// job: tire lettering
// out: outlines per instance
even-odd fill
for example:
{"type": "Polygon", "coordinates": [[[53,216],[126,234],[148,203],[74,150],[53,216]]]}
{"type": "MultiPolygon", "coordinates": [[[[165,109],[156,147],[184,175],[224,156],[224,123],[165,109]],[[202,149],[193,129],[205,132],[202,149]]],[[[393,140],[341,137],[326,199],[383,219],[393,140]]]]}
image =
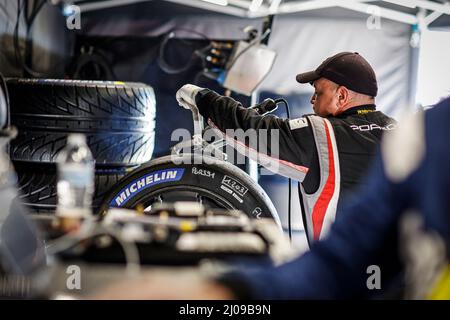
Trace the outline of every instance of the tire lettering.
{"type": "Polygon", "coordinates": [[[113,207],[121,207],[130,199],[142,190],[161,183],[180,181],[183,176],[184,172],[184,168],[174,168],[172,169],[167,169],[161,170],[154,172],[149,173],[144,176],[132,181],[119,192],[112,200],[109,205],[113,207]]]}

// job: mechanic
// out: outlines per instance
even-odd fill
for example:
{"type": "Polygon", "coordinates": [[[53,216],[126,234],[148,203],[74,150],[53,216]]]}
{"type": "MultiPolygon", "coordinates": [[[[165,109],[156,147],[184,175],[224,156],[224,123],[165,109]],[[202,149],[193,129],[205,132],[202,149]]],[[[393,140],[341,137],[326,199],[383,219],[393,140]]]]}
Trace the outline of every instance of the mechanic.
{"type": "MultiPolygon", "coordinates": [[[[283,119],[273,116],[259,116],[255,110],[243,108],[241,104],[229,97],[221,96],[213,91],[188,84],[182,87],[177,93],[176,98],[182,106],[191,105],[197,106],[201,114],[215,127],[224,132],[228,129],[279,129],[279,154],[270,156],[277,161],[278,173],[301,182],[301,194],[300,198],[308,243],[324,238],[334,220],[339,199],[349,195],[359,183],[374,156],[376,148],[380,141],[383,132],[395,128],[396,121],[376,109],[375,100],[378,88],[375,72],[367,61],[358,53],[342,52],[326,59],[315,71],[298,74],[295,79],[300,83],[310,83],[316,88],[310,102],[316,115],[309,115],[293,120],[283,119]]],[[[266,148],[272,144],[268,142],[266,148]]]]}
{"type": "Polygon", "coordinates": [[[450,110],[450,97],[433,108],[417,114],[400,125],[398,129],[387,135],[366,182],[350,201],[346,202],[339,213],[341,217],[333,225],[327,239],[314,243],[310,251],[292,261],[277,267],[250,269],[225,274],[217,278],[188,278],[172,273],[166,276],[154,275],[115,285],[97,294],[92,298],[189,299],[219,299],[242,298],[265,299],[327,299],[389,297],[388,293],[402,284],[401,297],[419,299],[450,299],[450,165],[450,150],[448,146],[450,110]],[[379,287],[372,287],[370,267],[378,267],[380,280],[379,287]],[[128,298],[125,293],[132,293],[128,298]]]}

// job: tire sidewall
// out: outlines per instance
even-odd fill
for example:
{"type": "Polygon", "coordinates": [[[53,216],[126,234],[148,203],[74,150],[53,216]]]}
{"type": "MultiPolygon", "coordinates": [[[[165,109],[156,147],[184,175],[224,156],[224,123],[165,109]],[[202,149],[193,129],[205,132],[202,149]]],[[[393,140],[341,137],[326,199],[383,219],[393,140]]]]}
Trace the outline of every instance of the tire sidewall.
{"type": "Polygon", "coordinates": [[[118,184],[102,202],[101,212],[105,212],[110,207],[133,208],[150,194],[166,188],[182,187],[186,190],[200,188],[206,189],[226,200],[232,207],[227,209],[240,209],[252,218],[272,218],[278,221],[278,216],[272,203],[263,190],[251,180],[249,176],[238,168],[224,161],[208,158],[209,161],[200,161],[191,155],[183,155],[175,160],[170,156],[159,158],[138,168],[122,179],[118,184]]]}

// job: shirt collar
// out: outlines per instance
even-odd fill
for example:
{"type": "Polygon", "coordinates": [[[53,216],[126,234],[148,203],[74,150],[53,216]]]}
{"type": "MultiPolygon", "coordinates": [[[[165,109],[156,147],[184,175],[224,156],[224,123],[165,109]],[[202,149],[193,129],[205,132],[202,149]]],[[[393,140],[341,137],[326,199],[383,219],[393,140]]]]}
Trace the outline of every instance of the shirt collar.
{"type": "Polygon", "coordinates": [[[368,105],[364,105],[353,107],[349,109],[348,109],[337,116],[338,117],[346,116],[356,114],[365,114],[376,111],[376,105],[374,104],[366,104],[368,105]]]}

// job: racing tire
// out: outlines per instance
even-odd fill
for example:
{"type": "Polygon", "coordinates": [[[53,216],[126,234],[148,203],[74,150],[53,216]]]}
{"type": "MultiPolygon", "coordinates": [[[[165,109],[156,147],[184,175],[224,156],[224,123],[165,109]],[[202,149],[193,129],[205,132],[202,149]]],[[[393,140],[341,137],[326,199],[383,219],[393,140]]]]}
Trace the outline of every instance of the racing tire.
{"type": "Polygon", "coordinates": [[[69,80],[35,79],[15,79],[11,78],[6,80],[10,103],[11,124],[18,128],[18,136],[10,142],[9,149],[10,157],[17,172],[22,201],[35,213],[53,213],[56,207],[56,165],[58,154],[65,147],[67,136],[71,133],[82,133],[86,136],[88,145],[96,162],[95,183],[95,191],[92,208],[96,211],[103,196],[117,181],[124,176],[127,169],[132,169],[150,160],[154,150],[155,108],[155,97],[153,89],[145,84],[137,83],[69,80]]]}
{"type": "MultiPolygon", "coordinates": [[[[56,166],[47,164],[31,166],[20,162],[15,162],[14,165],[17,175],[19,191],[19,197],[22,203],[27,206],[32,213],[41,214],[52,214],[56,211],[57,195],[57,188],[56,190],[57,179],[56,166]]],[[[101,168],[97,168],[94,180],[95,190],[93,195],[92,208],[93,212],[97,214],[102,200],[109,191],[126,175],[126,171],[131,169],[119,168],[109,169],[101,168]]]]}
{"type": "Polygon", "coordinates": [[[59,153],[65,145],[68,134],[73,133],[82,133],[86,135],[88,145],[95,159],[97,164],[108,166],[136,166],[151,160],[154,147],[155,111],[155,97],[153,89],[149,86],[139,83],[66,80],[31,79],[7,79],[7,86],[10,99],[11,119],[11,124],[18,128],[19,134],[10,144],[10,155],[12,160],[42,163],[55,163],[59,153]]]}
{"type": "Polygon", "coordinates": [[[123,178],[104,199],[100,208],[100,214],[106,215],[108,208],[115,207],[134,209],[138,207],[145,208],[150,208],[153,203],[184,201],[196,201],[213,208],[219,208],[233,210],[240,210],[251,218],[272,218],[281,226],[276,209],[264,190],[243,171],[230,163],[217,159],[189,154],[185,154],[181,156],[167,156],[156,159],[135,169],[123,178]]]}

